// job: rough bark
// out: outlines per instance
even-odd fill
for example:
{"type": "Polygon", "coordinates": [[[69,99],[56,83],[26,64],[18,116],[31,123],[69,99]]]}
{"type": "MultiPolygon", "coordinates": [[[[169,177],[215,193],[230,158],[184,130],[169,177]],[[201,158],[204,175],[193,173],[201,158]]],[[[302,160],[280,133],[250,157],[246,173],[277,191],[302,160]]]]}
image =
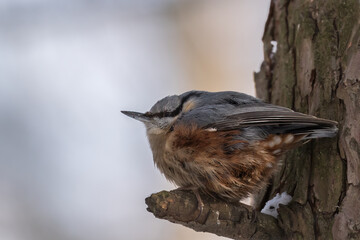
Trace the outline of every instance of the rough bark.
{"type": "MultiPolygon", "coordinates": [[[[340,129],[338,139],[320,139],[293,151],[287,155],[286,162],[280,174],[275,177],[272,185],[267,192],[272,196],[278,191],[286,191],[293,196],[293,202],[300,204],[299,208],[291,209],[291,205],[282,207],[280,211],[279,223],[288,236],[293,238],[298,237],[308,239],[360,239],[360,197],[359,193],[360,163],[360,123],[360,86],[359,82],[360,76],[360,15],[359,1],[292,1],[284,0],[282,1],[272,1],[270,13],[263,38],[265,59],[260,73],[255,74],[255,79],[258,96],[270,102],[292,108],[298,111],[325,118],[338,120],[340,129]],[[272,41],[277,41],[277,52],[272,51],[272,41]],[[296,226],[301,219],[305,222],[300,226],[296,226]],[[292,219],[293,214],[298,217],[292,219]]],[[[268,195],[263,194],[256,200],[259,206],[268,195]]]]}
{"type": "Polygon", "coordinates": [[[201,195],[205,205],[201,214],[200,213],[195,195],[191,191],[177,190],[168,192],[164,191],[152,195],[145,200],[148,206],[147,210],[153,213],[156,217],[168,220],[172,222],[184,225],[198,231],[208,232],[235,239],[283,239],[284,234],[278,225],[276,219],[271,216],[262,214],[254,211],[248,205],[226,203],[204,195],[201,195]]]}
{"type": "Polygon", "coordinates": [[[198,231],[205,231],[237,239],[360,239],[360,2],[356,0],[273,0],[266,25],[263,39],[264,45],[264,60],[260,72],[255,74],[256,89],[258,97],[275,104],[285,106],[300,112],[339,121],[339,133],[337,138],[315,140],[288,153],[281,170],[273,179],[271,184],[258,195],[255,202],[255,211],[240,205],[235,206],[209,199],[205,201],[206,212],[196,220],[189,210],[196,211],[197,201],[191,193],[179,191],[158,193],[147,199],[148,209],[158,217],[182,224],[198,231]],[[294,198],[289,205],[280,207],[278,220],[272,219],[258,212],[266,201],[279,192],[286,191],[294,198]],[[275,41],[277,46],[275,51],[275,41]]]}

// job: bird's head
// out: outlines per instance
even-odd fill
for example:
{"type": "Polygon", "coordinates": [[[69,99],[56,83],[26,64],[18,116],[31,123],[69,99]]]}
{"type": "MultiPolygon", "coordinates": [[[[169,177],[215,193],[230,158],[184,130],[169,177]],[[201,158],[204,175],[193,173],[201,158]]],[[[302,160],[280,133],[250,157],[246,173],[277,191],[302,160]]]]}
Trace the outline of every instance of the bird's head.
{"type": "Polygon", "coordinates": [[[148,134],[161,134],[167,132],[171,127],[174,122],[180,114],[181,114],[184,102],[183,102],[181,97],[177,95],[172,95],[174,96],[169,96],[162,99],[155,104],[148,112],[144,113],[135,112],[129,111],[120,111],[124,114],[130,117],[140,121],[144,123],[148,134]]]}

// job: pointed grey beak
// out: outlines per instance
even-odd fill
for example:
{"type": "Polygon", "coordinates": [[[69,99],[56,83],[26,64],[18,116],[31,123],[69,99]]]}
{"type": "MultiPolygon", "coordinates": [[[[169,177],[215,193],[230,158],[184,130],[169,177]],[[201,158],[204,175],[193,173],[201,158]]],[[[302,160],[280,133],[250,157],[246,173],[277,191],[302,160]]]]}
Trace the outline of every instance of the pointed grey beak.
{"type": "Polygon", "coordinates": [[[137,112],[127,111],[120,111],[124,114],[127,115],[127,116],[140,121],[146,123],[144,122],[149,122],[152,120],[147,116],[145,116],[145,114],[137,112]]]}

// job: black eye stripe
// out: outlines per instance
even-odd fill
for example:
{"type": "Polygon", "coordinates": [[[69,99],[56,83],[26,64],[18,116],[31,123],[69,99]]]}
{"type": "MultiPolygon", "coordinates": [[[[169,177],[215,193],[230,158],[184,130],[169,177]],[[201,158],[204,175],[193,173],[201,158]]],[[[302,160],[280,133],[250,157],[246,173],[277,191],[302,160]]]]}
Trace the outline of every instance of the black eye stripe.
{"type": "Polygon", "coordinates": [[[169,117],[174,117],[178,115],[181,111],[185,102],[190,98],[194,96],[199,96],[203,93],[197,92],[193,92],[183,98],[180,104],[174,111],[170,112],[163,112],[155,113],[147,112],[146,111],[145,116],[150,117],[156,117],[160,118],[169,117]]]}

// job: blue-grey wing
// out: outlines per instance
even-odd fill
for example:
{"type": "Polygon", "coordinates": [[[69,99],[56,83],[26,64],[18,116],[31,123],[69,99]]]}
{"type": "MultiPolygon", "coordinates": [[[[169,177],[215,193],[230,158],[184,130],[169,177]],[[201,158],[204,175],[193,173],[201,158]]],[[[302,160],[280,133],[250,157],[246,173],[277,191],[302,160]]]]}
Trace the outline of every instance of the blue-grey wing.
{"type": "Polygon", "coordinates": [[[185,113],[177,119],[176,124],[194,124],[202,128],[213,128],[219,131],[242,130],[244,137],[250,140],[263,138],[270,134],[283,134],[287,133],[298,134],[303,134],[307,136],[305,138],[333,137],[337,131],[336,122],[329,120],[318,118],[308,115],[292,111],[291,109],[265,103],[260,100],[244,94],[240,94],[233,92],[221,92],[211,96],[201,97],[195,108],[185,113]]]}

